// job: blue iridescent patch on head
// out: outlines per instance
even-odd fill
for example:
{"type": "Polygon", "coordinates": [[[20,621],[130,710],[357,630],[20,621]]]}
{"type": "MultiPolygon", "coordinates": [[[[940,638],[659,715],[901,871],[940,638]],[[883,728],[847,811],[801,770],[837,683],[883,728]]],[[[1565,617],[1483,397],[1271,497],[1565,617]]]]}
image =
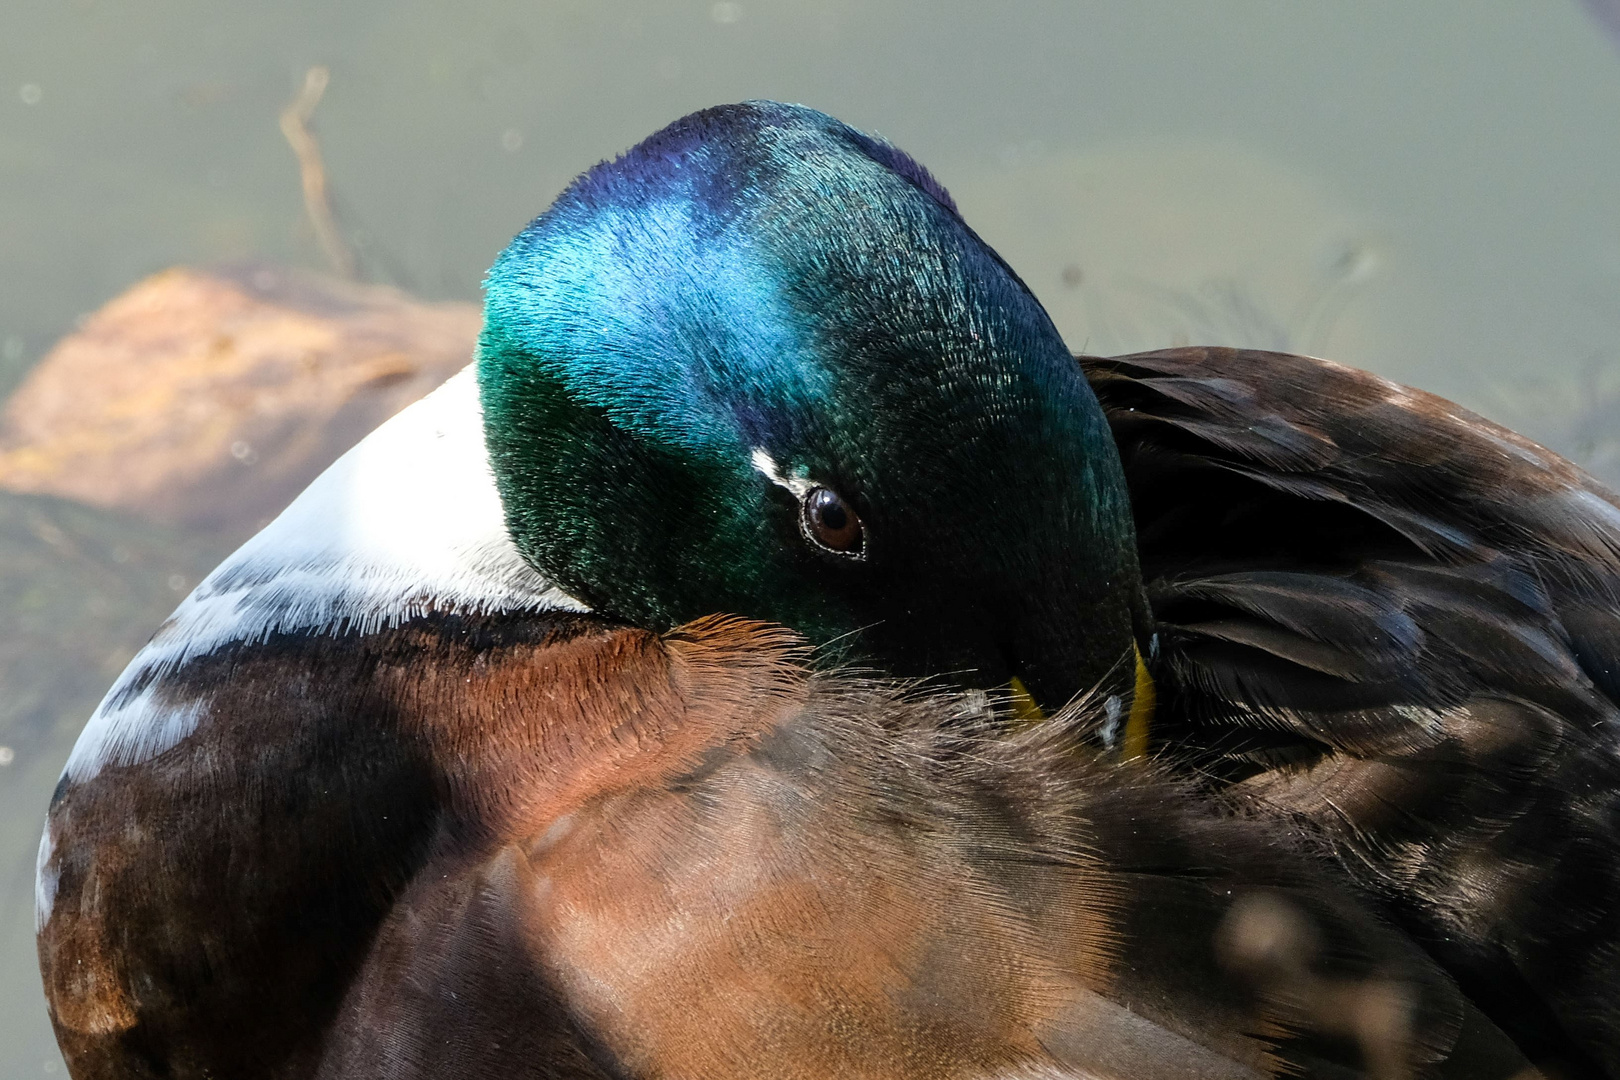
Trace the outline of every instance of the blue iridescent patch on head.
{"type": "MultiPolygon", "coordinates": [[[[488,278],[487,323],[572,399],[603,411],[613,424],[627,431],[709,455],[802,445],[834,410],[850,407],[841,381],[860,360],[860,341],[889,331],[888,352],[904,341],[936,358],[949,343],[922,340],[943,332],[1001,340],[1050,323],[1023,285],[963,224],[948,193],[921,165],[894,147],[811,108],[752,101],[693,113],[581,176],[503,252],[488,278]]],[[[1050,363],[1068,366],[1067,354],[1053,333],[1050,363]]]]}
{"type": "Polygon", "coordinates": [[[772,414],[787,415],[830,389],[817,379],[817,367],[806,360],[769,269],[712,222],[684,185],[671,185],[660,191],[641,188],[635,206],[605,206],[580,214],[562,204],[519,238],[492,273],[490,306],[520,330],[533,356],[580,401],[601,408],[621,428],[695,446],[756,440],[772,414]],[[736,420],[731,432],[715,426],[729,412],[736,420]],[[779,378],[783,367],[800,373],[798,381],[779,378]]]}
{"type": "Polygon", "coordinates": [[[834,391],[829,373],[816,359],[798,313],[787,304],[782,253],[765,248],[748,225],[800,163],[790,159],[818,137],[856,134],[834,120],[810,109],[766,104],[705,111],[677,122],[616,159],[586,173],[516,239],[490,272],[489,318],[518,333],[543,370],[563,383],[576,399],[597,406],[624,428],[694,447],[751,447],[800,435],[794,428],[834,391]],[[730,415],[729,429],[715,422],[730,415]]]}

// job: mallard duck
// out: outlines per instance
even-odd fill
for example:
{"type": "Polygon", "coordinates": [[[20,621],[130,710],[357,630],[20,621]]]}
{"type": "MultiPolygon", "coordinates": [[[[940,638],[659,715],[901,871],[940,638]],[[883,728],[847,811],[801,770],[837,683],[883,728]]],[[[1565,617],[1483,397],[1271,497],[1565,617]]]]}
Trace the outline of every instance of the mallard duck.
{"type": "Polygon", "coordinates": [[[1553,454],[1438,399],[1321,360],[1216,349],[1076,361],[1020,279],[965,224],[942,186],[894,147],[804,107],[755,102],[693,114],[578,179],[495,263],[476,364],[364,440],[199,586],[114,685],[66,764],[40,848],[40,952],[53,1019],[75,1076],[1024,1076],[1515,1075],[1528,1059],[1583,1077],[1615,1074],[1615,720],[1620,514],[1613,497],[1553,454]],[[1271,905],[1297,946],[1284,958],[1242,944],[1252,904],[1271,905]]]}

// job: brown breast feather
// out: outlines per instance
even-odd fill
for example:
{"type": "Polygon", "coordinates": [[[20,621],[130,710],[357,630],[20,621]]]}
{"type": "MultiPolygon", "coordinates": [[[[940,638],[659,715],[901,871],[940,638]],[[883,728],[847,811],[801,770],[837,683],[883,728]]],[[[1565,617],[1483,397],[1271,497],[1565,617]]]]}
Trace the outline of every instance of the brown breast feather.
{"type": "Polygon", "coordinates": [[[1404,986],[1419,1027],[1409,1052],[1432,1075],[1511,1076],[1518,1058],[1421,953],[1360,909],[1352,891],[1315,868],[1279,825],[1244,819],[1145,766],[1108,764],[1078,751],[1084,710],[1011,736],[971,697],[915,694],[850,675],[816,675],[785,631],[727,619],[706,620],[662,637],[577,616],[517,619],[429,617],[384,634],[284,638],[218,650],[169,676],[159,697],[210,703],[193,734],[151,761],[109,768],[61,793],[51,814],[61,878],[40,948],[55,1022],[76,1077],[102,1076],[1038,1076],[1245,1078],[1359,1059],[1358,1032],[1327,1027],[1299,987],[1404,986]],[[1221,963],[1215,944],[1235,900],[1260,895],[1288,904],[1326,943],[1304,983],[1221,963]]]}

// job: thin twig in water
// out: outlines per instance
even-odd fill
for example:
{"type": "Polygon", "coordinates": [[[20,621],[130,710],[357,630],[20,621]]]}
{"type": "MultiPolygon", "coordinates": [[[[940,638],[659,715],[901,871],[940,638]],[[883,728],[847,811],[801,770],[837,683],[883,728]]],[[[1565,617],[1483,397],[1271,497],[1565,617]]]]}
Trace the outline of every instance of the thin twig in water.
{"type": "Polygon", "coordinates": [[[324,65],[309,68],[299,95],[280,113],[280,128],[299,161],[305,208],[323,252],[336,273],[351,281],[356,275],[355,256],[340,234],[330,204],[327,192],[326,174],[318,142],[307,125],[329,82],[329,71],[324,65]]]}

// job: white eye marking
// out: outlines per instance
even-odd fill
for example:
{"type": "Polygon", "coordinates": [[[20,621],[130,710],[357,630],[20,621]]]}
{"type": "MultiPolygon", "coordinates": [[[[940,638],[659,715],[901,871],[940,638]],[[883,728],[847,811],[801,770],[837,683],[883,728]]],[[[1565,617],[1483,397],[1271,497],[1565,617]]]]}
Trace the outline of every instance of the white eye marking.
{"type": "Polygon", "coordinates": [[[751,454],[751,463],[755,469],[775,484],[791,492],[796,498],[803,499],[808,492],[817,486],[807,478],[802,476],[792,477],[783,477],[773,457],[762,447],[756,447],[751,454]]]}

